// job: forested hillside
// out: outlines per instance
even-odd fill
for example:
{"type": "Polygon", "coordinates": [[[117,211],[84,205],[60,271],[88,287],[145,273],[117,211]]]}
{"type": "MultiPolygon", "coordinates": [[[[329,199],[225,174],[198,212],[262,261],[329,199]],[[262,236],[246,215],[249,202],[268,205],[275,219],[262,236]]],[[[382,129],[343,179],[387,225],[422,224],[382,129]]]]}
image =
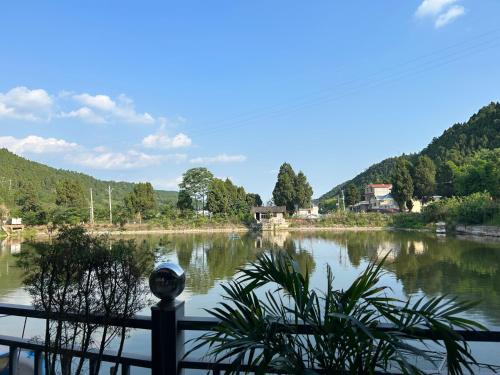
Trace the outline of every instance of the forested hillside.
{"type": "MultiPolygon", "coordinates": [[[[24,185],[29,184],[33,189],[39,204],[45,207],[49,207],[55,205],[56,195],[56,187],[62,180],[68,180],[75,182],[81,186],[89,203],[90,201],[90,188],[93,188],[93,198],[96,209],[107,208],[108,200],[108,186],[112,187],[112,203],[116,205],[123,204],[125,196],[133,190],[135,184],[126,182],[103,181],[81,173],[53,168],[42,164],[25,159],[12,153],[5,149],[0,149],[0,203],[12,207],[18,195],[18,190],[22,188],[24,185]]],[[[157,200],[160,205],[168,201],[176,201],[178,192],[155,190],[157,200]]]]}
{"type": "MultiPolygon", "coordinates": [[[[480,149],[494,149],[500,147],[500,103],[492,103],[482,108],[466,122],[456,124],[444,131],[442,135],[433,139],[431,143],[418,154],[402,155],[412,163],[418,156],[423,155],[430,157],[435,163],[437,170],[436,182],[437,186],[437,194],[448,195],[446,189],[450,174],[448,162],[452,162],[458,165],[462,164],[467,158],[480,149]]],[[[341,189],[352,183],[362,192],[365,185],[371,183],[389,182],[397,157],[392,157],[375,164],[353,178],[339,185],[320,197],[320,201],[339,195],[341,189]]]]}

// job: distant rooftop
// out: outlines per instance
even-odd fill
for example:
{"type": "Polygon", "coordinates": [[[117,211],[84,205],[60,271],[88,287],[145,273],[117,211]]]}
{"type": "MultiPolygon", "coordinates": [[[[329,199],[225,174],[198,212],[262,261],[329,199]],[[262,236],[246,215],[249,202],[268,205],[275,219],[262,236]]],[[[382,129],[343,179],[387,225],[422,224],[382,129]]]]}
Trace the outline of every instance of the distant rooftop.
{"type": "Polygon", "coordinates": [[[254,213],[286,213],[286,206],[265,206],[261,207],[252,207],[251,212],[254,213]]]}
{"type": "Polygon", "coordinates": [[[392,188],[392,184],[368,184],[368,187],[379,188],[392,188]]]}

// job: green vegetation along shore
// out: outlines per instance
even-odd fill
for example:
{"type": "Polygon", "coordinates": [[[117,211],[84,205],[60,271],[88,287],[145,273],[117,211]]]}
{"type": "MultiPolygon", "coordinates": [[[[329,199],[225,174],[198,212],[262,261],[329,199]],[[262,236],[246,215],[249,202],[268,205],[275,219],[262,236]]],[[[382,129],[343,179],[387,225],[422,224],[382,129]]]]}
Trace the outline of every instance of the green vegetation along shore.
{"type": "MultiPolygon", "coordinates": [[[[319,201],[321,216],[311,220],[295,219],[296,208],[309,208],[312,203],[313,190],[302,170],[296,173],[290,164],[284,162],[280,167],[271,199],[266,205],[285,206],[291,228],[308,227],[324,228],[331,227],[432,229],[435,222],[444,221],[451,227],[460,224],[500,225],[500,103],[491,103],[481,109],[465,123],[453,125],[418,154],[406,155],[385,160],[322,196],[319,201]],[[365,186],[371,183],[392,184],[392,195],[402,212],[394,214],[348,212],[348,207],[362,200],[365,186]],[[411,212],[416,200],[424,207],[420,213],[411,212]],[[341,190],[345,192],[345,203],[340,205],[336,195],[341,190]]],[[[0,153],[0,221],[19,216],[25,225],[49,228],[63,224],[83,224],[100,228],[109,224],[119,231],[124,231],[137,225],[144,225],[151,230],[208,230],[249,227],[253,220],[250,208],[264,204],[259,194],[251,193],[227,179],[216,178],[207,168],[200,167],[188,169],[183,175],[178,192],[157,191],[149,182],[135,183],[101,181],[84,174],[56,169],[27,160],[1,148],[0,153]]]]}

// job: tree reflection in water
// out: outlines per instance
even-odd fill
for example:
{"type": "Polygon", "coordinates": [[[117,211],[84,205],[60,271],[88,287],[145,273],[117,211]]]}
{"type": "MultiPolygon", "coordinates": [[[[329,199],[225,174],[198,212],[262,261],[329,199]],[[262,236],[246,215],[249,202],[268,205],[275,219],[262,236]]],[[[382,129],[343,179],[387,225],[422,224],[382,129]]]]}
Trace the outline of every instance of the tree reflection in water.
{"type": "Polygon", "coordinates": [[[500,325],[500,243],[489,238],[476,239],[450,237],[442,238],[430,233],[398,232],[384,232],[370,232],[316,233],[309,235],[315,238],[321,238],[347,247],[349,259],[352,265],[359,266],[362,261],[377,259],[390,252],[384,267],[395,275],[398,281],[402,284],[404,292],[408,295],[423,293],[429,297],[438,295],[447,294],[457,296],[461,299],[480,300],[480,305],[473,311],[483,314],[491,322],[496,325],[500,325]]]}

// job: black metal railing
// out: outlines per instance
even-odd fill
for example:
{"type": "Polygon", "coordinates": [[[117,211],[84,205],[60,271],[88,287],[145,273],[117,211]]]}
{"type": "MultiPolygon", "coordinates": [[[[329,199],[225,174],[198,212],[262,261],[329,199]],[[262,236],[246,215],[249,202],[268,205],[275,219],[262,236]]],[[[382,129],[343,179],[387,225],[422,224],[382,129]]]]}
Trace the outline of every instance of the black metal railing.
{"type": "MultiPolygon", "coordinates": [[[[184,315],[184,302],[175,301],[168,303],[160,303],[152,307],[151,316],[138,316],[128,319],[111,319],[96,315],[83,317],[72,314],[50,314],[44,311],[37,310],[30,306],[7,304],[0,304],[0,315],[6,315],[40,319],[51,319],[67,321],[83,321],[94,324],[103,324],[151,331],[151,354],[123,353],[119,356],[113,351],[105,351],[101,357],[102,361],[120,365],[121,374],[128,375],[131,367],[151,368],[152,375],[172,375],[177,374],[184,369],[195,369],[212,371],[215,375],[229,369],[230,363],[217,363],[206,360],[188,358],[184,358],[184,331],[212,331],[218,323],[217,319],[206,317],[190,317],[184,315]]],[[[20,350],[28,350],[34,352],[34,374],[42,374],[42,355],[47,349],[43,343],[32,339],[0,335],[0,344],[9,348],[9,374],[16,375],[18,354],[20,350]]],[[[500,331],[473,331],[457,330],[456,333],[460,335],[464,340],[472,342],[500,342],[500,331]]],[[[71,350],[64,350],[64,355],[70,358],[82,358],[88,361],[91,374],[99,355],[97,350],[80,351],[76,348],[71,350]]],[[[311,328],[304,324],[296,326],[296,333],[301,334],[311,334],[311,328]]],[[[429,339],[440,339],[427,330],[422,330],[418,332],[429,339]]],[[[247,366],[241,366],[241,372],[252,372],[252,368],[247,366]]],[[[391,325],[381,323],[381,328],[388,331],[392,329],[391,325]]]]}

